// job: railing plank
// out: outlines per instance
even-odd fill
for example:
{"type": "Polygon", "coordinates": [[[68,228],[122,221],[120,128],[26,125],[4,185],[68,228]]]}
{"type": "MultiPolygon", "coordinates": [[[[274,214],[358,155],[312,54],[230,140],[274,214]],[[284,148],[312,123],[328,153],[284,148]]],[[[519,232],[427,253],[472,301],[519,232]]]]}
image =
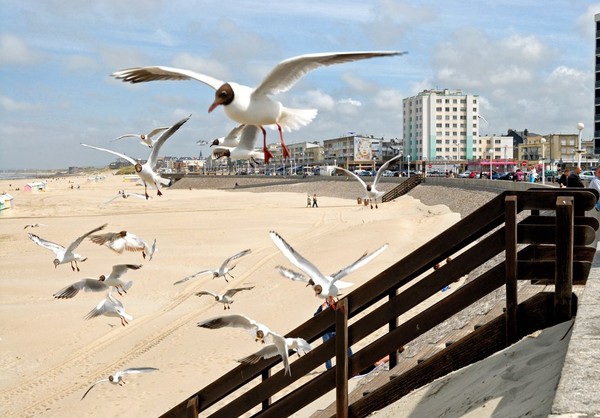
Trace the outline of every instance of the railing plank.
{"type": "MultiPolygon", "coordinates": [[[[556,242],[556,237],[557,231],[555,225],[529,225],[520,223],[517,228],[518,242],[520,243],[533,244],[552,244],[556,242]]],[[[596,234],[595,230],[591,227],[586,225],[574,225],[574,245],[588,245],[594,242],[596,234]]]]}
{"type": "Polygon", "coordinates": [[[517,196],[507,196],[505,202],[505,253],[506,275],[506,310],[505,314],[506,318],[506,330],[505,338],[507,346],[516,341],[517,333],[517,308],[518,304],[517,285],[517,196]]]}
{"type": "Polygon", "coordinates": [[[556,200],[556,233],[555,237],[556,247],[555,292],[554,295],[554,306],[556,318],[560,321],[565,321],[571,319],[572,313],[572,308],[571,304],[572,296],[572,287],[575,267],[573,261],[573,245],[577,243],[574,234],[578,234],[577,227],[573,226],[574,220],[574,215],[573,198],[559,196],[556,200]]]}
{"type": "Polygon", "coordinates": [[[348,328],[348,314],[347,299],[342,299],[336,305],[335,311],[336,313],[336,333],[335,337],[336,357],[336,415],[340,418],[348,418],[348,328]]]}

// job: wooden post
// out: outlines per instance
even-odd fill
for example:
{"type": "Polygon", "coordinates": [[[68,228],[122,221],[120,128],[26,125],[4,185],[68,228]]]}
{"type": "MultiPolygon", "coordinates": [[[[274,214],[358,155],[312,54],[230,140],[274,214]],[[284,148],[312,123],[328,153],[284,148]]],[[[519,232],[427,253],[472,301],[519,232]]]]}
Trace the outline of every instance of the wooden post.
{"type": "MultiPolygon", "coordinates": [[[[398,363],[398,358],[399,354],[397,348],[391,353],[389,355],[389,370],[393,369],[398,363]]],[[[392,332],[397,326],[398,318],[392,318],[388,323],[388,332],[392,332]]],[[[397,290],[393,288],[388,294],[388,300],[392,299],[397,295],[397,290]]]]}
{"type": "Polygon", "coordinates": [[[199,413],[198,410],[198,396],[194,396],[188,400],[186,407],[186,415],[185,413],[186,418],[198,418],[199,413]]]}
{"type": "Polygon", "coordinates": [[[506,347],[516,342],[518,333],[517,312],[518,303],[517,286],[517,196],[507,196],[505,199],[505,268],[506,304],[506,311],[505,315],[506,323],[506,347]]]}
{"type": "Polygon", "coordinates": [[[556,269],[555,280],[554,311],[557,322],[562,322],[571,319],[572,315],[572,294],[573,272],[574,219],[573,197],[564,197],[558,196],[556,203],[556,269]]]}
{"type": "MultiPolygon", "coordinates": [[[[263,382],[268,379],[271,375],[271,367],[267,369],[262,371],[261,376],[263,382]]],[[[262,409],[263,411],[268,409],[271,404],[271,399],[270,397],[262,401],[262,409]]]]}
{"type": "Polygon", "coordinates": [[[335,346],[336,350],[336,418],[348,418],[348,329],[347,325],[348,313],[347,299],[345,297],[336,304],[335,322],[336,326],[335,346]]]}

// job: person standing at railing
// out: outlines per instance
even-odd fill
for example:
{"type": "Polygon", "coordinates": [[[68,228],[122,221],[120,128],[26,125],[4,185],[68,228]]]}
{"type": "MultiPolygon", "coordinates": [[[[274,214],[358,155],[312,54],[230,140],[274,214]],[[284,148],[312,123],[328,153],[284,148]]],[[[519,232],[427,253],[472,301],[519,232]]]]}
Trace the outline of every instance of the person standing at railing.
{"type": "Polygon", "coordinates": [[[567,178],[567,187],[579,187],[583,188],[584,186],[579,176],[582,171],[581,167],[575,167],[571,172],[567,178]]]}
{"type": "MultiPolygon", "coordinates": [[[[589,187],[594,189],[600,193],[600,166],[596,167],[595,172],[594,171],[595,176],[591,181],[589,185],[589,187]]],[[[599,200],[596,204],[596,211],[600,211],[600,202],[599,200]]]]}
{"type": "MultiPolygon", "coordinates": [[[[335,304],[335,299],[331,296],[325,300],[322,305],[320,305],[316,311],[313,316],[316,316],[324,310],[335,304]]],[[[323,342],[325,342],[334,337],[335,337],[336,333],[334,332],[328,332],[323,335],[323,342]]],[[[332,366],[331,359],[327,359],[325,365],[328,371],[332,366]]],[[[347,353],[349,357],[353,354],[350,346],[347,353]]]]}

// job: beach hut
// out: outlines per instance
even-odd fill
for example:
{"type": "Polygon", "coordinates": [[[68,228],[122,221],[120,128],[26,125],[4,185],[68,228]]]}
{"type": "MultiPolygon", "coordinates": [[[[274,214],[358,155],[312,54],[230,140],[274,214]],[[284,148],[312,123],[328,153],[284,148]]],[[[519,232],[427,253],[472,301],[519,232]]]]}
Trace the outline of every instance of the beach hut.
{"type": "Polygon", "coordinates": [[[8,209],[12,209],[14,206],[14,199],[12,195],[6,193],[1,195],[0,196],[0,211],[3,211],[8,209]]]}
{"type": "Polygon", "coordinates": [[[24,188],[24,191],[29,192],[34,192],[45,191],[46,185],[44,182],[30,182],[32,183],[27,183],[24,188]]]}

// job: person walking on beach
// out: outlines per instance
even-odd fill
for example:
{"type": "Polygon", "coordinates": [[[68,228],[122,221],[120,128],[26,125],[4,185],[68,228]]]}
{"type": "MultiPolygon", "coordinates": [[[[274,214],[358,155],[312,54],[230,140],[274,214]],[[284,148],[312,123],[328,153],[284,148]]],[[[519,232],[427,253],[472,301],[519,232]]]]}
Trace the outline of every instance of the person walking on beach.
{"type": "Polygon", "coordinates": [[[307,198],[307,206],[305,207],[311,207],[312,203],[310,195],[308,193],[307,198]]]}
{"type": "Polygon", "coordinates": [[[563,172],[558,181],[560,189],[561,188],[567,187],[567,179],[570,173],[570,169],[568,168],[566,168],[563,172]]]}
{"type": "Polygon", "coordinates": [[[581,167],[575,167],[572,171],[567,178],[567,187],[584,187],[584,186],[579,176],[582,171],[581,167]]]}
{"type": "Polygon", "coordinates": [[[312,203],[312,207],[314,207],[312,208],[317,207],[318,209],[317,198],[316,194],[313,194],[312,203]]]}

